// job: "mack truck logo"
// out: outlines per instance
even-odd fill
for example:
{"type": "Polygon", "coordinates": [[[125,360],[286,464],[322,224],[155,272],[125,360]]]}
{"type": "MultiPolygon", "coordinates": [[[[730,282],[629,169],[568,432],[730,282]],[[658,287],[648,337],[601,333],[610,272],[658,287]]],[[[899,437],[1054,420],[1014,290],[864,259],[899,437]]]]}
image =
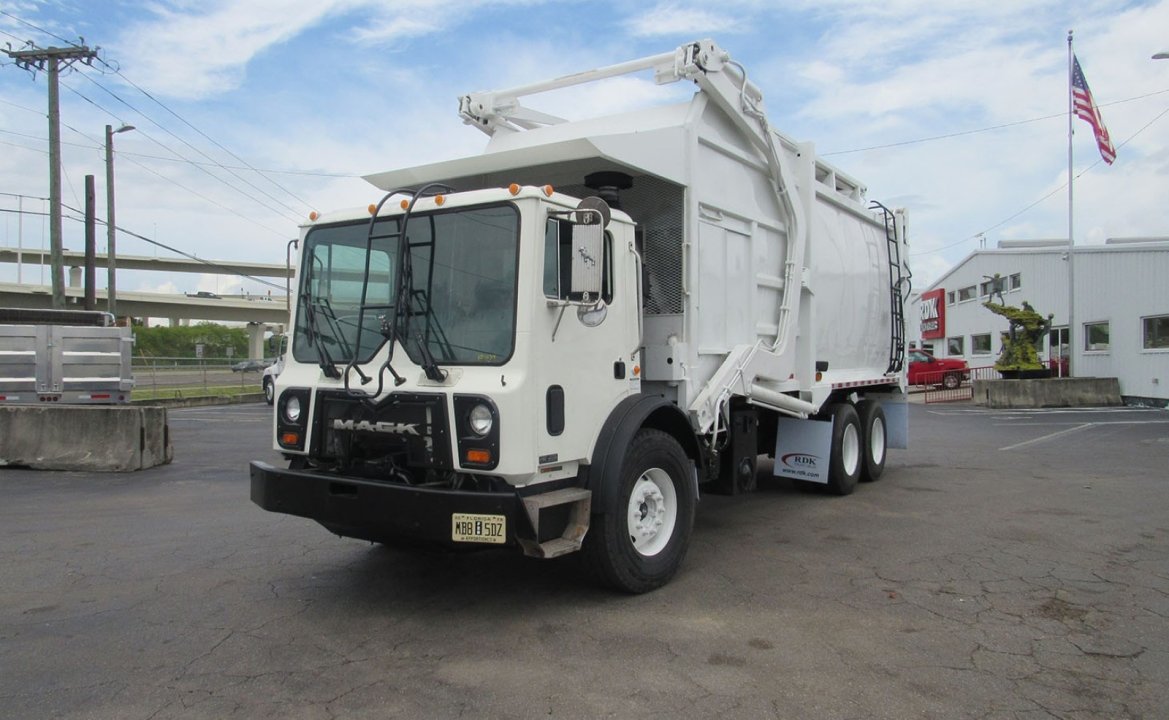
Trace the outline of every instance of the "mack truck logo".
{"type": "Polygon", "coordinates": [[[350,420],[334,419],[333,424],[333,430],[361,431],[421,436],[417,429],[417,423],[378,422],[374,423],[365,420],[359,421],[350,420]]]}

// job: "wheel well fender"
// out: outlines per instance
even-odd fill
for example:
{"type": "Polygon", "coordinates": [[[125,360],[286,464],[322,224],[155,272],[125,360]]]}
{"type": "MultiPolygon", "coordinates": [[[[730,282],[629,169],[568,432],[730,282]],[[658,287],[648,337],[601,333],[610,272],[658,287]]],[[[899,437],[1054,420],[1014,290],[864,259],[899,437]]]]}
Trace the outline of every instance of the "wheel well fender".
{"type": "Polygon", "coordinates": [[[646,428],[654,428],[673,436],[701,474],[704,465],[701,447],[684,412],[672,403],[659,396],[634,395],[625,399],[612,411],[602,427],[597,439],[590,463],[585,472],[585,485],[593,494],[592,510],[596,513],[609,512],[617,487],[625,452],[639,430],[646,428]]]}

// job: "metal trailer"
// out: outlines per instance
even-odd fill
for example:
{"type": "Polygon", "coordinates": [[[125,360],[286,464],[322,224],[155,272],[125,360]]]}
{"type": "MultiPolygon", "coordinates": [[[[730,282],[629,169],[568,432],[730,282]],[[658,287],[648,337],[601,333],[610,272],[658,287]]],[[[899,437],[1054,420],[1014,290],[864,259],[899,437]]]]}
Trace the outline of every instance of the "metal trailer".
{"type": "Polygon", "coordinates": [[[689,542],[699,490],[733,493],[753,490],[758,455],[774,455],[776,470],[804,487],[849,495],[859,480],[877,480],[896,433],[885,413],[904,397],[904,301],[909,292],[904,212],[867,204],[863,185],[769,126],[760,93],[729,55],[708,40],[653,57],[510,90],[460,97],[460,115],[491,138],[482,155],[368,176],[387,196],[367,210],[314,215],[302,232],[291,352],[275,387],[274,444],[290,460],[287,470],[256,461],[251,467],[252,501],[269,510],[312,518],[339,535],[393,543],[403,538],[464,546],[513,545],[532,557],[552,557],[579,550],[600,579],[627,592],[645,592],[666,583],[679,568],[689,542]],[[698,91],[685,103],[572,122],[521,106],[521,97],[650,69],[659,83],[692,80],[698,91]]]}
{"type": "Polygon", "coordinates": [[[90,311],[17,309],[0,308],[0,405],[61,404],[128,404],[134,384],[131,365],[133,338],[130,328],[113,326],[113,316],[107,313],[90,311]]]}

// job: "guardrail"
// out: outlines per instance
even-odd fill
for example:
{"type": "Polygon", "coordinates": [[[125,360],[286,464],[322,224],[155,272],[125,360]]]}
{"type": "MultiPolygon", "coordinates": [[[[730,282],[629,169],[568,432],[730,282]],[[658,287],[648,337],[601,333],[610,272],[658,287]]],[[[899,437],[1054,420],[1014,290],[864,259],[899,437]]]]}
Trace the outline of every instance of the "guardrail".
{"type": "Polygon", "coordinates": [[[163,399],[187,399],[197,397],[236,395],[261,392],[262,364],[251,365],[245,370],[233,370],[231,366],[243,361],[221,358],[208,359],[189,357],[150,357],[136,356],[132,363],[135,386],[132,396],[134,400],[163,399]]]}

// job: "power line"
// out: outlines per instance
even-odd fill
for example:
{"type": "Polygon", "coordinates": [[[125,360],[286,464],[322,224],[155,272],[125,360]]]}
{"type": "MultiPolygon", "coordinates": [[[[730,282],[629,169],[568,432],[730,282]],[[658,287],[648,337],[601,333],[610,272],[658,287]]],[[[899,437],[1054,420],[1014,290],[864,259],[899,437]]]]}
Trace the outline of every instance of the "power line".
{"type": "MultiPolygon", "coordinates": [[[[284,204],[284,210],[278,209],[267,204],[263,201],[229,182],[225,179],[213,173],[205,167],[193,163],[145,131],[138,129],[139,134],[163,149],[175,155],[180,161],[189,163],[202,172],[218,182],[224,184],[234,192],[258,204],[268,211],[288,219],[292,217],[299,217],[293,209],[284,204]],[[290,214],[285,215],[285,210],[290,214]]],[[[76,95],[113,118],[118,118],[117,115],[90,98],[64,83],[65,88],[76,95]]],[[[142,116],[167,133],[189,146],[191,145],[170,131],[144,115],[142,116]]],[[[98,141],[75,129],[69,128],[94,142],[98,141]]],[[[244,180],[244,182],[254,188],[254,185],[244,180]]],[[[132,106],[126,105],[137,112],[132,106]]],[[[120,102],[125,102],[115,96],[120,102]]]]}
{"type": "MultiPolygon", "coordinates": [[[[221,271],[219,274],[231,275],[241,277],[279,289],[285,289],[284,286],[233,270],[228,267],[209,260],[204,259],[165,244],[161,242],[118,226],[115,226],[118,231],[182,256],[211,268],[215,268],[221,271]]],[[[84,214],[79,209],[64,204],[67,209],[75,213],[84,214]]],[[[84,217],[69,216],[69,219],[84,223],[84,217]]],[[[95,219],[96,223],[103,225],[108,224],[101,219],[95,219]]]]}
{"type": "MultiPolygon", "coordinates": [[[[147,120],[173,138],[208,160],[215,166],[225,170],[230,175],[270,200],[284,208],[295,217],[300,217],[303,213],[288,205],[232,170],[228,169],[208,154],[185,139],[179,136],[128,102],[119,95],[88,75],[82,73],[81,75],[128,108],[147,120]]],[[[66,88],[100,108],[106,110],[76,90],[66,85],[66,88]]],[[[154,141],[158,144],[176,155],[179,154],[154,141]]],[[[305,207],[312,208],[310,204],[304,203],[305,207]]],[[[105,110],[112,116],[117,116],[105,110]]],[[[218,178],[222,183],[226,181],[218,178]]]]}
{"type": "Polygon", "coordinates": [[[0,10],[0,14],[4,15],[30,28],[61,41],[75,48],[79,46],[77,44],[58,35],[12,14],[4,10],[0,10]]]}
{"type": "Polygon", "coordinates": [[[145,89],[135,83],[117,68],[111,66],[99,57],[99,62],[109,68],[122,79],[184,124],[254,172],[262,176],[278,188],[299,202],[306,207],[311,209],[313,205],[265,175],[263,171],[259,170],[224,146],[220,144],[159,100],[145,89]]]}
{"type": "MultiPolygon", "coordinates": [[[[918,253],[911,253],[911,255],[929,255],[949,249],[978,238],[979,236],[998,228],[1035,207],[1068,187],[1069,183],[1065,182],[1042,197],[1008,217],[985,229],[961,240],[926,251],[918,253]]],[[[1129,143],[1156,122],[1169,113],[1169,108],[1166,108],[1126,139],[1116,146],[1117,151],[1129,143]]],[[[1074,176],[1073,181],[1078,179],[1098,166],[1104,161],[1101,157],[1074,176]]]]}
{"type": "MultiPolygon", "coordinates": [[[[848,150],[820,153],[822,157],[838,155],[852,154],[874,150],[885,149],[948,139],[987,132],[1058,118],[1067,118],[1067,112],[1049,115],[964,131],[959,131],[938,135],[848,150]]],[[[1098,107],[1114,106],[1147,98],[1162,94],[1169,93],[1169,89],[1165,89],[1099,105],[1098,107]]]]}
{"type": "MultiPolygon", "coordinates": [[[[129,156],[146,159],[203,166],[222,166],[218,163],[204,162],[176,157],[167,157],[123,150],[118,150],[118,156],[129,156]]],[[[268,168],[261,171],[265,173],[312,177],[319,177],[341,179],[360,179],[360,175],[341,173],[332,173],[301,171],[268,168]]],[[[0,128],[0,133],[26,138],[40,142],[48,142],[45,138],[38,136],[0,128]]],[[[61,141],[63,145],[83,149],[100,151],[104,148],[100,144],[91,145],[61,141]]],[[[88,138],[95,142],[99,142],[79,130],[63,122],[62,126],[81,136],[88,138]]],[[[46,152],[35,148],[8,143],[2,143],[33,151],[46,152]]],[[[249,169],[243,166],[223,166],[239,170],[249,169]]],[[[44,112],[34,111],[43,116],[44,112]]]]}

